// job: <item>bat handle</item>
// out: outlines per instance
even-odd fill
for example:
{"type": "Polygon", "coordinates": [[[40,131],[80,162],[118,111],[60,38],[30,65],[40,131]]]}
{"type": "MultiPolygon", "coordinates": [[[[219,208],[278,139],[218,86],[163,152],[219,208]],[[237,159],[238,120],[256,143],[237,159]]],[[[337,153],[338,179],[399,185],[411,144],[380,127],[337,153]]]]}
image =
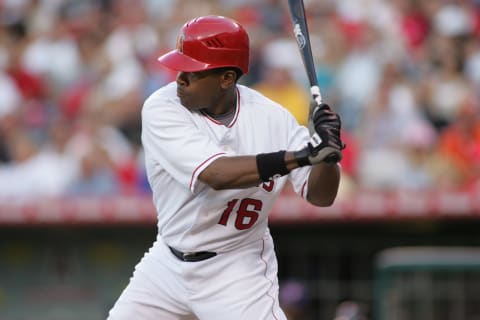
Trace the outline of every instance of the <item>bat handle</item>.
{"type": "Polygon", "coordinates": [[[310,89],[312,97],[316,101],[317,105],[319,105],[321,104],[323,99],[322,98],[319,86],[317,85],[312,85],[310,89]]]}

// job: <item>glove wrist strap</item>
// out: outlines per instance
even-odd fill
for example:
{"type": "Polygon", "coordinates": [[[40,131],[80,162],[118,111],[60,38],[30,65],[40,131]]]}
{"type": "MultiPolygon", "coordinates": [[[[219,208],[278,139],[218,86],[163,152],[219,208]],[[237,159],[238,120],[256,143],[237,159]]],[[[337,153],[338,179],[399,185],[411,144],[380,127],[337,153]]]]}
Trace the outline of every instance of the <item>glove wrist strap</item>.
{"type": "Polygon", "coordinates": [[[257,169],[260,177],[262,181],[266,182],[277,176],[282,176],[288,174],[290,171],[287,169],[285,161],[285,155],[286,151],[281,151],[270,153],[263,153],[256,156],[257,169]]]}
{"type": "Polygon", "coordinates": [[[298,151],[296,151],[294,152],[294,156],[297,162],[300,167],[306,166],[311,164],[309,159],[310,153],[310,151],[309,146],[306,147],[298,151]]]}

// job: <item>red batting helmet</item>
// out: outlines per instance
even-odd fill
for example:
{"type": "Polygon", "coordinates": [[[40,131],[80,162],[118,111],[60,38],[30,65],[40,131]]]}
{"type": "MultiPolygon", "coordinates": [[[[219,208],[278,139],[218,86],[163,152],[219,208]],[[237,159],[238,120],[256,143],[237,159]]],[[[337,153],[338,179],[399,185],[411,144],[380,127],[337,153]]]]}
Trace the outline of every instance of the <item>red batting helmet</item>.
{"type": "Polygon", "coordinates": [[[167,67],[174,70],[186,72],[193,72],[223,67],[237,67],[244,73],[248,73],[249,61],[249,39],[247,34],[243,27],[236,21],[222,16],[205,16],[193,19],[184,24],[178,37],[177,48],[165,54],[158,58],[159,62],[167,67]]]}

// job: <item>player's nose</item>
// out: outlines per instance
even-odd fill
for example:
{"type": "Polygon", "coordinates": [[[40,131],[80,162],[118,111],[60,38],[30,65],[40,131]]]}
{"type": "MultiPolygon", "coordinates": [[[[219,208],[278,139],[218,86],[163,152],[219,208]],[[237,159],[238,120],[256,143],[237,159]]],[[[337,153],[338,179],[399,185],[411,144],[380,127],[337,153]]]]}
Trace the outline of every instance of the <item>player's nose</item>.
{"type": "Polygon", "coordinates": [[[176,79],[177,85],[181,86],[185,86],[188,85],[188,79],[185,72],[179,72],[177,75],[176,79]]]}

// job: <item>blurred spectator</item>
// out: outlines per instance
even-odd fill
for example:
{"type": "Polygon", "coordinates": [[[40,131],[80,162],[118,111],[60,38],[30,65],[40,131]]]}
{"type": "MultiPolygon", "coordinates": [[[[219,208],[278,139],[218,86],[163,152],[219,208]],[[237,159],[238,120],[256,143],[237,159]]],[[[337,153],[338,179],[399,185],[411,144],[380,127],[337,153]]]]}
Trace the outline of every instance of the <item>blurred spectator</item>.
{"type": "Polygon", "coordinates": [[[473,89],[473,87],[463,75],[463,66],[464,60],[461,52],[458,50],[456,42],[451,39],[444,38],[437,36],[432,38],[433,42],[432,53],[432,63],[434,67],[429,75],[424,79],[427,101],[426,110],[427,114],[432,123],[440,130],[447,126],[456,115],[458,113],[461,103],[469,96],[473,89]]]}
{"type": "Polygon", "coordinates": [[[411,1],[407,0],[405,1],[396,1],[397,6],[400,18],[399,17],[400,34],[407,50],[412,54],[415,55],[421,50],[428,40],[430,29],[430,25],[431,23],[427,12],[427,8],[425,8],[425,2],[411,1]]]}
{"type": "Polygon", "coordinates": [[[9,163],[0,167],[0,198],[9,198],[14,197],[25,198],[53,196],[58,196],[63,194],[68,184],[72,182],[76,173],[75,161],[71,162],[69,158],[65,157],[53,150],[39,148],[26,131],[21,129],[9,134],[7,143],[11,160],[9,163]]]}
{"type": "Polygon", "coordinates": [[[21,96],[20,92],[18,88],[11,77],[4,73],[0,69],[0,119],[10,113],[14,112],[18,107],[21,101],[21,96]]]}
{"type": "MultiPolygon", "coordinates": [[[[100,179],[102,188],[109,186],[110,189],[102,191],[113,193],[114,191],[124,193],[130,193],[135,192],[134,188],[137,183],[138,176],[137,167],[133,165],[135,162],[135,149],[118,128],[112,125],[109,119],[110,115],[102,110],[85,110],[76,121],[76,125],[75,132],[69,140],[67,147],[68,151],[81,161],[82,165],[82,175],[80,184],[98,183],[95,176],[95,172],[99,174],[104,179],[100,179]],[[115,190],[112,189],[114,182],[119,185],[115,185],[115,190]]],[[[86,188],[81,188],[83,193],[87,192],[86,188]]]]}
{"type": "Polygon", "coordinates": [[[463,36],[471,32],[473,29],[472,19],[471,19],[468,1],[446,1],[443,5],[438,7],[432,18],[435,30],[441,35],[449,37],[454,37],[463,36]]]}
{"type": "Polygon", "coordinates": [[[83,196],[88,195],[103,196],[116,194],[119,190],[119,188],[116,177],[113,170],[111,161],[106,151],[101,146],[94,142],[80,157],[80,174],[66,189],[65,194],[70,195],[83,196]]]}
{"type": "Polygon", "coordinates": [[[467,80],[468,80],[472,83],[474,91],[479,92],[480,86],[480,41],[477,39],[479,38],[469,37],[465,45],[465,62],[463,71],[465,75],[467,80]]]}
{"type": "Polygon", "coordinates": [[[344,127],[348,130],[355,130],[358,125],[358,115],[363,113],[368,101],[377,91],[382,72],[382,60],[377,46],[380,42],[375,38],[379,35],[371,28],[366,26],[353,34],[347,34],[348,50],[342,62],[339,66],[336,81],[336,89],[339,99],[336,106],[342,117],[344,127]]]}
{"type": "Polygon", "coordinates": [[[38,35],[27,44],[21,57],[23,66],[30,72],[39,75],[48,82],[49,88],[54,95],[60,92],[67,85],[71,84],[75,79],[81,69],[81,63],[78,50],[78,45],[75,40],[69,32],[64,21],[63,22],[57,15],[55,23],[52,24],[51,29],[45,31],[45,33],[38,35]]]}
{"type": "Polygon", "coordinates": [[[347,147],[343,152],[343,157],[341,161],[341,168],[342,166],[341,175],[341,179],[337,199],[341,200],[344,199],[348,199],[351,194],[358,188],[359,184],[358,177],[359,149],[359,145],[356,137],[346,130],[342,130],[342,139],[347,147]]]}
{"type": "MultiPolygon", "coordinates": [[[[334,98],[334,88],[337,75],[337,71],[343,60],[346,50],[346,39],[340,34],[338,34],[338,20],[333,14],[329,13],[332,9],[328,2],[323,2],[320,4],[317,2],[310,2],[306,4],[308,12],[312,12],[309,18],[309,25],[310,29],[315,30],[310,37],[312,47],[312,51],[317,73],[317,77],[322,94],[325,100],[330,102],[331,104],[335,104],[334,98]]],[[[306,76],[302,76],[303,82],[306,82],[306,76]]]]}
{"type": "Polygon", "coordinates": [[[310,101],[310,96],[307,90],[307,86],[303,86],[295,79],[294,70],[302,70],[301,60],[296,43],[291,40],[280,39],[271,42],[264,48],[263,65],[261,72],[261,79],[253,87],[260,92],[271,99],[285,106],[294,116],[300,124],[307,125],[310,101]]]}
{"type": "Polygon", "coordinates": [[[454,178],[450,179],[449,182],[453,187],[467,188],[480,181],[480,105],[469,99],[464,102],[452,124],[441,133],[439,144],[439,151],[444,158],[452,164],[449,168],[454,178]]]}
{"type": "MultiPolygon", "coordinates": [[[[404,139],[415,134],[425,134],[412,131],[413,126],[424,126],[424,132],[428,132],[429,137],[415,137],[409,141],[411,147],[419,139],[426,139],[426,143],[431,144],[435,140],[429,136],[436,134],[429,131],[429,124],[423,117],[417,106],[413,89],[401,72],[400,68],[393,64],[387,64],[383,72],[379,89],[370,104],[362,115],[357,133],[360,139],[359,178],[359,183],[368,188],[390,190],[397,187],[404,188],[411,186],[414,181],[419,182],[411,175],[416,175],[409,161],[407,152],[401,148],[406,144],[404,139]]],[[[430,182],[425,181],[420,185],[416,185],[417,188],[430,186],[430,182]]]]}
{"type": "Polygon", "coordinates": [[[404,167],[397,168],[404,179],[397,184],[401,188],[411,190],[426,190],[435,187],[437,177],[441,173],[435,170],[438,166],[444,162],[440,155],[436,152],[437,134],[434,128],[427,122],[418,121],[410,123],[401,136],[400,145],[401,151],[406,155],[405,160],[404,167]]]}

